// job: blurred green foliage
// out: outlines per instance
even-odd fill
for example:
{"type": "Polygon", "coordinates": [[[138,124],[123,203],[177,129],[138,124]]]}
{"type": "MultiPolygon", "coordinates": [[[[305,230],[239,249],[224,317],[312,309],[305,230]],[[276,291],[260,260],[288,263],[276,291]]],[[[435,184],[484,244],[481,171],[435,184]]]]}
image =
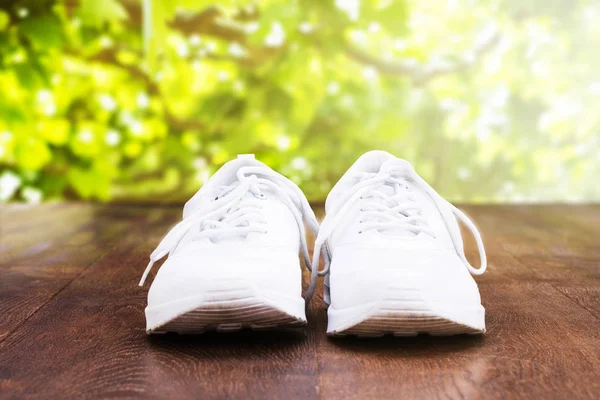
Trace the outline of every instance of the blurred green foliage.
{"type": "Polygon", "coordinates": [[[593,0],[492,0],[481,2],[462,0],[266,0],[262,1],[148,0],[4,0],[0,5],[0,201],[15,200],[81,199],[149,201],[186,200],[215,169],[238,153],[256,153],[258,158],[295,180],[312,200],[322,200],[336,180],[359,155],[370,149],[385,149],[412,162],[419,173],[447,198],[464,201],[600,200],[600,144],[600,4],[593,0]]]}

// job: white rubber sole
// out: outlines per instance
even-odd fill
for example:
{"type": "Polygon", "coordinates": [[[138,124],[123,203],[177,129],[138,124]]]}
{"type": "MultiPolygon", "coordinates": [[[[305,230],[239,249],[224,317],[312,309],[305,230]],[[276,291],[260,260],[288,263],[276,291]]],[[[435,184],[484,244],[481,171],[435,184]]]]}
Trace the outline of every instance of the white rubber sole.
{"type": "Polygon", "coordinates": [[[157,306],[146,308],[147,334],[158,334],[172,332],[187,334],[198,334],[213,330],[224,332],[238,331],[244,328],[259,330],[278,328],[300,327],[306,324],[305,307],[304,299],[299,296],[295,298],[288,298],[278,293],[260,294],[245,281],[241,280],[233,281],[220,281],[198,296],[188,297],[157,306]]]}
{"type": "Polygon", "coordinates": [[[406,289],[390,288],[382,299],[377,302],[338,310],[331,306],[328,310],[328,324],[327,335],[336,336],[355,335],[361,337],[379,337],[389,333],[395,336],[415,336],[419,334],[428,334],[434,336],[447,336],[461,334],[481,334],[485,332],[485,309],[480,304],[472,307],[457,306],[450,303],[433,302],[422,299],[420,293],[416,293],[406,289]]]}

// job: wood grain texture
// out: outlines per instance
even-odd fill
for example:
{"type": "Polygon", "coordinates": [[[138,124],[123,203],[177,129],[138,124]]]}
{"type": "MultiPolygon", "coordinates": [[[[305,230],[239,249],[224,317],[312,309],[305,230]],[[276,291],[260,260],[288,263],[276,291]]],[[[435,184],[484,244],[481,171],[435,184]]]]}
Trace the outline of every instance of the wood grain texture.
{"type": "MultiPolygon", "coordinates": [[[[517,398],[600,399],[600,206],[471,206],[463,208],[477,221],[485,240],[490,262],[488,272],[478,280],[487,316],[488,333],[482,337],[472,336],[363,339],[325,337],[326,311],[322,301],[322,284],[308,310],[309,326],[302,330],[149,337],[144,332],[144,310],[147,288],[137,288],[137,282],[152,249],[180,216],[180,207],[101,206],[86,204],[53,204],[33,207],[5,206],[0,209],[0,398],[109,398],[116,397],[185,399],[258,398],[329,398],[366,399],[401,398],[517,398]]],[[[472,239],[466,238],[468,257],[476,259],[472,239]]]]}
{"type": "Polygon", "coordinates": [[[35,207],[20,205],[5,206],[0,209],[0,270],[2,274],[0,281],[0,314],[4,316],[0,320],[0,343],[12,331],[70,283],[86,268],[112,249],[125,236],[133,233],[140,234],[137,226],[154,217],[161,210],[151,210],[135,207],[113,209],[89,204],[47,204],[35,207]]]}

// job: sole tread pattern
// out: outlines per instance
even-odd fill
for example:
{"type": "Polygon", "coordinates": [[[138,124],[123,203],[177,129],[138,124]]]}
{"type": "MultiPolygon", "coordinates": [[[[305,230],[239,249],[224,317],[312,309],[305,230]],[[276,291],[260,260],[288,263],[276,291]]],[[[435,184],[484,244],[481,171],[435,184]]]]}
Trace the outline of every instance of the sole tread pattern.
{"type": "Polygon", "coordinates": [[[172,332],[183,334],[200,334],[208,331],[229,332],[235,332],[242,329],[263,330],[281,328],[297,328],[305,325],[306,321],[295,317],[284,312],[269,304],[255,298],[246,298],[241,300],[222,302],[215,301],[206,303],[195,309],[179,316],[156,328],[148,331],[148,333],[157,334],[172,332]]]}
{"type": "Polygon", "coordinates": [[[335,332],[331,334],[334,336],[345,336],[352,335],[360,337],[380,337],[387,334],[399,337],[406,337],[415,336],[419,334],[427,334],[433,336],[448,336],[460,334],[479,334],[483,331],[444,318],[432,316],[421,316],[416,318],[412,315],[404,315],[398,313],[394,317],[386,316],[382,317],[372,316],[361,322],[341,332],[335,332]]]}
{"type": "Polygon", "coordinates": [[[469,334],[474,335],[484,333],[485,329],[480,329],[440,316],[430,309],[428,303],[420,298],[414,297],[406,293],[406,289],[392,287],[374,310],[369,313],[363,320],[341,331],[329,332],[333,336],[346,336],[351,335],[359,337],[380,337],[386,335],[392,335],[400,337],[408,337],[423,334],[434,336],[448,336],[462,334],[469,334]]]}

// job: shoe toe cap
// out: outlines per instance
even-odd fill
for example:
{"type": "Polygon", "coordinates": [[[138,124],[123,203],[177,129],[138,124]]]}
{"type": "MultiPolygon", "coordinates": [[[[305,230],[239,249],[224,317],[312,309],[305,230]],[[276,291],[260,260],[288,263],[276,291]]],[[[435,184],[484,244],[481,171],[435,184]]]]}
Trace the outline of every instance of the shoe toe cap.
{"type": "Polygon", "coordinates": [[[336,308],[352,307],[377,301],[392,294],[399,297],[398,300],[420,300],[436,302],[449,302],[468,305],[480,304],[480,295],[476,284],[454,250],[418,251],[403,251],[393,250],[376,252],[358,249],[336,253],[331,266],[330,286],[331,290],[331,304],[336,308]]]}
{"type": "Polygon", "coordinates": [[[259,249],[231,249],[224,246],[216,246],[211,249],[203,249],[199,251],[192,246],[188,246],[167,259],[159,270],[148,292],[148,307],[155,306],[188,297],[203,295],[217,295],[214,293],[227,291],[231,293],[237,291],[240,296],[251,294],[276,292],[299,296],[301,292],[301,272],[298,256],[288,249],[279,248],[259,249]]]}

